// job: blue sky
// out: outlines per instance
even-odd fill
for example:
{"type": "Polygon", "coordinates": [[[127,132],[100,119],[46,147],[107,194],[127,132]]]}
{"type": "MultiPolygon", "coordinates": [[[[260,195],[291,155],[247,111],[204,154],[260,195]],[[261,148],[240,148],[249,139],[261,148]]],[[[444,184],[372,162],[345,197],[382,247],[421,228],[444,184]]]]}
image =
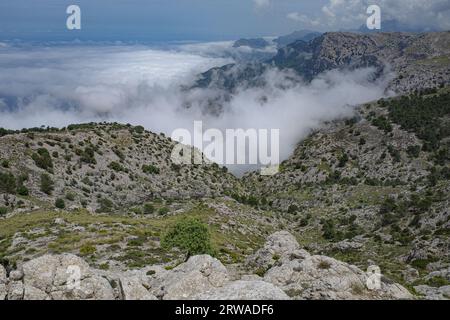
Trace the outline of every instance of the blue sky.
{"type": "Polygon", "coordinates": [[[383,20],[397,19],[404,24],[419,26],[425,30],[450,29],[450,1],[445,0],[268,0],[0,0],[0,40],[4,40],[17,38],[27,40],[115,40],[161,41],[182,40],[228,40],[244,37],[251,37],[286,34],[295,30],[306,29],[322,31],[331,31],[347,29],[356,29],[364,23],[367,17],[366,10],[369,5],[376,4],[381,7],[383,20]],[[80,5],[82,12],[82,31],[68,31],[65,26],[67,6],[71,4],[80,5]]]}
{"type": "Polygon", "coordinates": [[[279,0],[266,6],[258,6],[258,1],[248,0],[72,0],[1,0],[0,5],[0,39],[20,38],[30,40],[58,40],[76,38],[87,40],[143,40],[154,41],[177,40],[219,40],[258,36],[283,34],[299,29],[298,22],[286,18],[287,14],[294,10],[300,10],[306,13],[320,10],[324,0],[313,1],[279,0]],[[78,4],[82,11],[82,30],[69,32],[65,27],[66,9],[69,4],[78,4]]]}

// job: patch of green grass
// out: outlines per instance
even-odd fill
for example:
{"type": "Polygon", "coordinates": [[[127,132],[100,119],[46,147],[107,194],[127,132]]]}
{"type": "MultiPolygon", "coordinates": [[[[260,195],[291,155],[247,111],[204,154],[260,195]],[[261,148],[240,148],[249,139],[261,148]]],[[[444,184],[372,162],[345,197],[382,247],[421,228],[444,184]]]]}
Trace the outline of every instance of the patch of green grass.
{"type": "Polygon", "coordinates": [[[81,256],[87,256],[95,254],[97,250],[96,247],[90,244],[85,244],[80,248],[79,252],[81,256]]]}

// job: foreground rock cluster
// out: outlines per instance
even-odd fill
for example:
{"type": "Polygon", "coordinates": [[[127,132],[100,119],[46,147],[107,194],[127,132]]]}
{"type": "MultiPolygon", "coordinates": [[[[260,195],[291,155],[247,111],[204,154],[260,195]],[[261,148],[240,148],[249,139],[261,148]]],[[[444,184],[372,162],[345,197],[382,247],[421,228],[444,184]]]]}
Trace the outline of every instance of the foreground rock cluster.
{"type": "Polygon", "coordinates": [[[194,256],[170,271],[158,266],[147,267],[141,270],[115,272],[92,269],[83,259],[71,254],[53,255],[45,255],[27,262],[15,270],[6,270],[0,266],[0,299],[17,300],[156,300],[214,300],[218,299],[233,300],[275,300],[302,299],[409,299],[413,297],[404,287],[386,280],[381,280],[381,289],[372,291],[366,288],[367,274],[358,268],[325,256],[313,256],[301,249],[293,236],[287,232],[278,232],[270,236],[265,246],[248,259],[248,268],[252,267],[267,268],[266,272],[260,275],[232,274],[219,260],[207,255],[194,256]]]}

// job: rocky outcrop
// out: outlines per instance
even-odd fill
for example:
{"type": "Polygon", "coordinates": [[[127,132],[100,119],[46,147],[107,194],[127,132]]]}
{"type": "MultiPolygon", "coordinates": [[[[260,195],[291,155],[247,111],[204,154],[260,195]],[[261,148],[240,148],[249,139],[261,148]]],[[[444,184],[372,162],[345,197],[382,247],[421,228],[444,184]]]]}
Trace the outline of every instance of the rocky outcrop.
{"type": "Polygon", "coordinates": [[[0,269],[0,298],[11,300],[155,300],[159,299],[168,300],[189,300],[200,299],[209,300],[222,299],[271,300],[290,299],[282,290],[269,283],[259,280],[249,280],[229,281],[228,269],[216,259],[206,255],[191,257],[188,261],[169,271],[156,266],[152,268],[153,272],[142,270],[121,272],[107,272],[90,268],[86,262],[77,256],[66,254],[62,255],[46,255],[27,262],[16,272],[23,273],[23,278],[16,280],[7,277],[4,269],[0,269]]]}
{"type": "Polygon", "coordinates": [[[219,260],[207,255],[194,256],[170,271],[157,265],[140,270],[121,272],[104,271],[92,269],[83,259],[70,254],[42,256],[24,263],[19,269],[11,272],[7,278],[5,269],[0,267],[0,294],[2,299],[17,300],[134,300],[261,300],[314,299],[409,299],[413,296],[403,287],[381,277],[380,289],[370,291],[367,286],[369,275],[358,268],[325,256],[314,256],[301,249],[295,238],[287,232],[278,232],[269,237],[265,246],[248,259],[247,264],[267,270],[262,278],[255,275],[238,276],[238,280],[232,280],[228,270],[219,260]]]}
{"type": "Polygon", "coordinates": [[[68,254],[64,254],[59,256],[47,255],[38,258],[27,262],[23,266],[24,297],[31,300],[49,299],[58,300],[85,300],[89,299],[102,300],[109,300],[114,298],[114,292],[108,280],[93,271],[85,261],[76,256],[68,254]]]}
{"type": "Polygon", "coordinates": [[[192,296],[196,300],[290,300],[289,296],[279,288],[270,283],[257,280],[245,281],[239,280],[237,281],[231,282],[222,287],[216,288],[212,290],[192,296]]]}
{"type": "Polygon", "coordinates": [[[416,286],[414,287],[415,291],[424,297],[424,299],[429,300],[449,300],[450,298],[450,285],[439,287],[433,287],[425,285],[419,285],[421,286],[416,286]]]}
{"type": "Polygon", "coordinates": [[[157,296],[161,297],[165,300],[191,299],[200,292],[205,292],[224,285],[229,281],[228,272],[226,268],[217,260],[207,255],[193,256],[185,263],[178,266],[169,272],[157,273],[155,277],[151,282],[157,296]]]}
{"type": "Polygon", "coordinates": [[[280,288],[291,297],[297,299],[393,299],[409,299],[413,297],[405,288],[388,280],[380,275],[379,280],[380,288],[371,291],[367,285],[370,275],[356,267],[329,257],[316,255],[311,255],[306,251],[301,249],[293,236],[286,232],[278,232],[270,237],[264,247],[254,255],[250,257],[248,263],[260,270],[267,270],[264,275],[264,280],[280,288]]]}
{"type": "Polygon", "coordinates": [[[133,276],[129,277],[124,277],[120,278],[121,294],[123,300],[158,300],[154,295],[150,293],[144,285],[142,279],[137,276],[133,276]]]}

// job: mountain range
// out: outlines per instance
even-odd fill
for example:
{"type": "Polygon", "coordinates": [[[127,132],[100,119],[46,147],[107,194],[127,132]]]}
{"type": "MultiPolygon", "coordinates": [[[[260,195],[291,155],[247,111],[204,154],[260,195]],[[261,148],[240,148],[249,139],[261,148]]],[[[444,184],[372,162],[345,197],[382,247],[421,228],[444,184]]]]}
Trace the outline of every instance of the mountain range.
{"type": "Polygon", "coordinates": [[[375,79],[391,74],[387,87],[391,97],[358,106],[352,116],[325,123],[297,145],[292,155],[281,165],[277,176],[264,176],[252,171],[239,179],[217,164],[179,165],[172,161],[171,152],[178,143],[163,135],[146,131],[143,127],[114,123],[75,124],[62,128],[36,128],[17,131],[0,129],[0,299],[352,299],[450,299],[450,293],[450,130],[450,32],[424,33],[326,33],[308,41],[296,41],[280,48],[275,56],[263,63],[233,64],[210,70],[200,75],[194,87],[215,89],[232,96],[238,89],[265,85],[264,73],[273,68],[290,72],[306,83],[326,71],[373,68],[375,79]],[[67,289],[66,267],[78,264],[83,275],[81,291],[67,289]],[[380,290],[371,290],[366,282],[374,265],[381,269],[380,290]]]}

